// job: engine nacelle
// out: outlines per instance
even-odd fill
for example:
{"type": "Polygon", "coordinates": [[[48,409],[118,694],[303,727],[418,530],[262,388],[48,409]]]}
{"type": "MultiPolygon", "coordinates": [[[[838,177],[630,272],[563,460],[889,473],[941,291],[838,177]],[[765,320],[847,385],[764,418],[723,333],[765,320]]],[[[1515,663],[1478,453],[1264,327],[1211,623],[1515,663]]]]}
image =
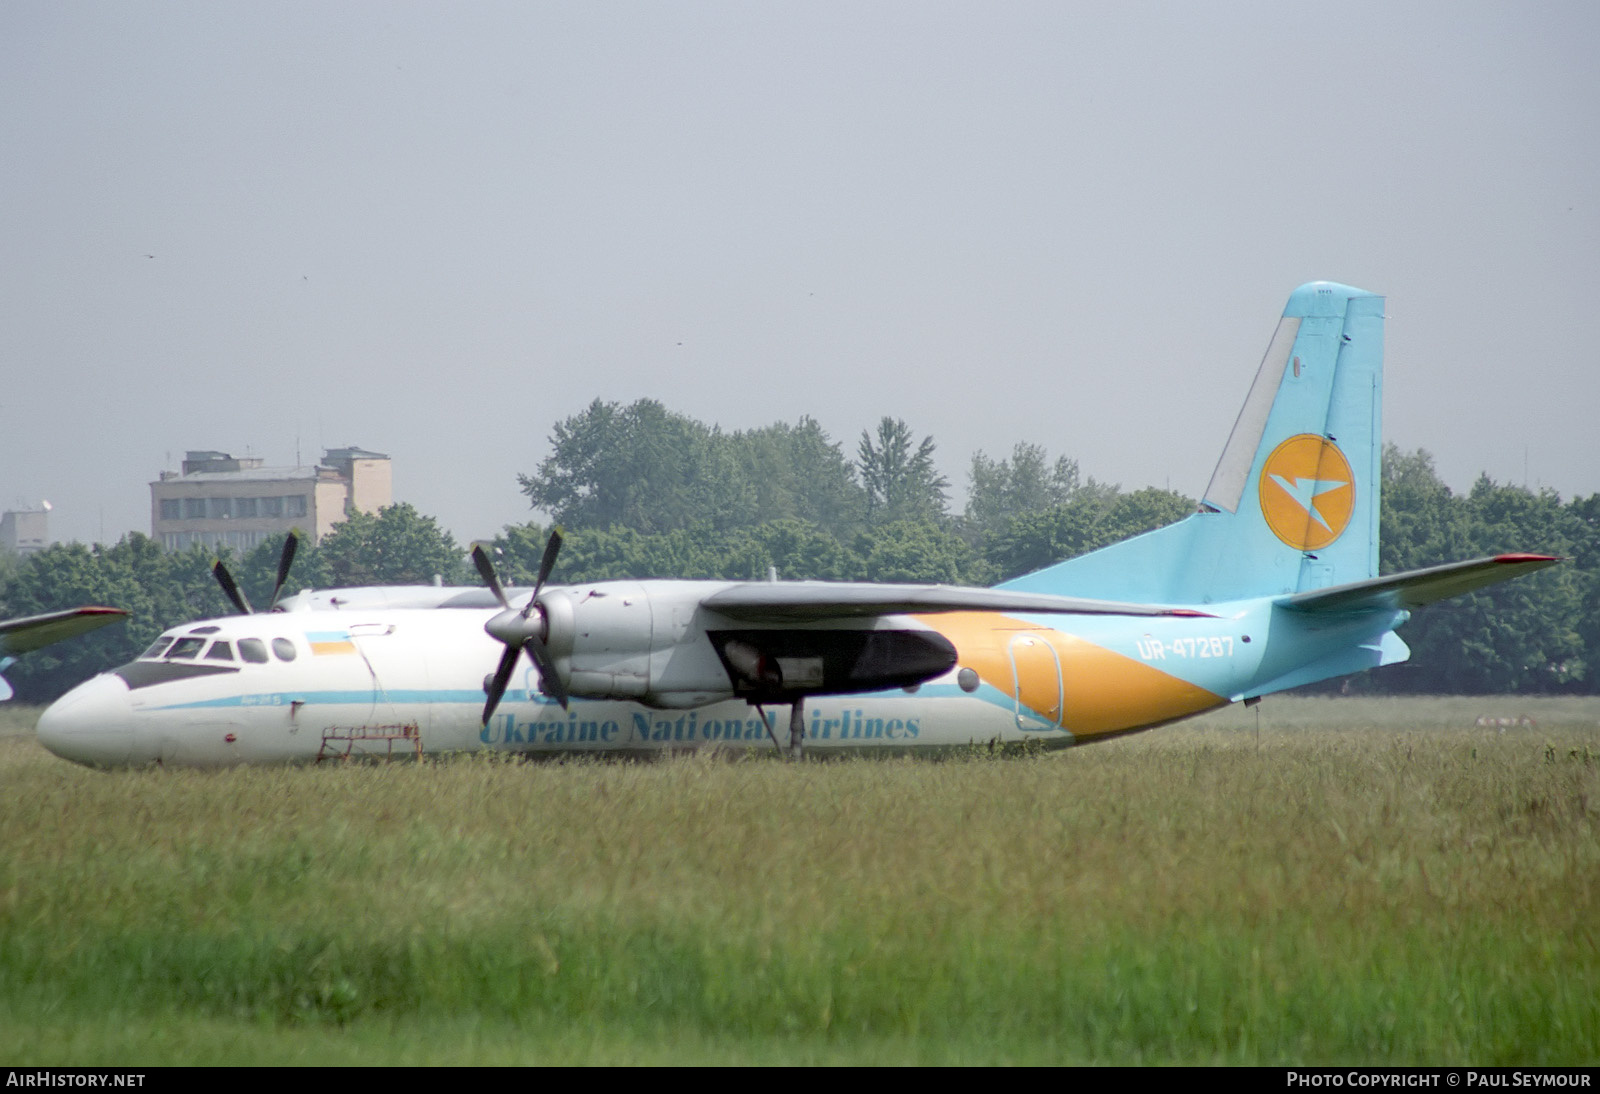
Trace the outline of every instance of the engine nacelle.
{"type": "Polygon", "coordinates": [[[886,626],[882,619],[764,627],[738,624],[700,606],[707,596],[727,587],[725,582],[611,582],[546,589],[526,620],[517,612],[503,613],[490,623],[490,632],[508,643],[533,633],[542,641],[569,694],[581,698],[630,700],[662,708],[691,708],[739,696],[755,702],[788,702],[799,696],[854,693],[915,685],[948,671],[957,661],[956,649],[941,634],[925,629],[886,626]]]}
{"type": "MultiPolygon", "coordinates": [[[[651,592],[641,583],[615,582],[586,586],[557,588],[541,593],[536,611],[542,618],[542,637],[570,695],[594,699],[626,699],[664,706],[652,697],[652,665],[658,649],[651,592]]],[[[671,645],[671,636],[661,636],[671,645]]]]}

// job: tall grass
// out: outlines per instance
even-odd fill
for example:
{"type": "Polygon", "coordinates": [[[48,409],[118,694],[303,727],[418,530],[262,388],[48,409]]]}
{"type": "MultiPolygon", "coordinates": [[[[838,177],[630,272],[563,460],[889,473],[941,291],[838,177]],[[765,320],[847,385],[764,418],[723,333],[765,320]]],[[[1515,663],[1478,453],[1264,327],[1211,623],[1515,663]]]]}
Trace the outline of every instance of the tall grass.
{"type": "Polygon", "coordinates": [[[854,760],[793,766],[767,758],[526,764],[473,756],[437,763],[191,772],[94,773],[61,762],[0,724],[0,1059],[10,1063],[620,1061],[1576,1063],[1600,1057],[1599,703],[1470,701],[1283,700],[1240,711],[1066,753],[1038,757],[854,760]],[[1484,712],[1536,722],[1503,730],[1471,724],[1484,712]]]}

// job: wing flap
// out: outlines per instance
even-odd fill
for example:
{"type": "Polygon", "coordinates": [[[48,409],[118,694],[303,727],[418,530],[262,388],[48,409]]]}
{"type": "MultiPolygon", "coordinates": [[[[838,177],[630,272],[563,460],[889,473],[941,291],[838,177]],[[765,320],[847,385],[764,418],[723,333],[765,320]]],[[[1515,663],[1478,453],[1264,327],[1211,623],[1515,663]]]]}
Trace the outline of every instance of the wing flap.
{"type": "Polygon", "coordinates": [[[1276,601],[1280,607],[1303,612],[1342,612],[1372,610],[1408,610],[1504,581],[1565,561],[1561,557],[1519,553],[1501,555],[1425,568],[1292,595],[1276,601]]]}
{"type": "Polygon", "coordinates": [[[815,582],[753,582],[731,586],[704,598],[701,606],[728,617],[753,622],[794,622],[883,615],[974,611],[1149,616],[1204,616],[1208,613],[1188,609],[956,586],[815,582]]]}

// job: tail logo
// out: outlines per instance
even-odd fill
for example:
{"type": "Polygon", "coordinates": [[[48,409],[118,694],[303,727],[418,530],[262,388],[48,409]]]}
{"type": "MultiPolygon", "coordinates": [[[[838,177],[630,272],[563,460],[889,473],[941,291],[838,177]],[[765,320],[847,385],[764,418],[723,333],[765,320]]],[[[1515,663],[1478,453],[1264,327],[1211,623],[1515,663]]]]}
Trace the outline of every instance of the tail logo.
{"type": "Polygon", "coordinates": [[[1258,486],[1261,509],[1268,526],[1280,540],[1295,550],[1317,550],[1333,542],[1345,530],[1354,512],[1355,492],[1351,467],[1340,449],[1330,440],[1315,434],[1297,434],[1278,445],[1264,462],[1258,486]]]}

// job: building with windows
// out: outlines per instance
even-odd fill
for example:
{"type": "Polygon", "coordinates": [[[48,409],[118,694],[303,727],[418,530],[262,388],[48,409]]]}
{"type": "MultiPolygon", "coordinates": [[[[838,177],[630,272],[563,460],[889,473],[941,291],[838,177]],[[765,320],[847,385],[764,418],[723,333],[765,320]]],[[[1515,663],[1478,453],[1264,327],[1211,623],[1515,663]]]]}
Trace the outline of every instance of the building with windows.
{"type": "Polygon", "coordinates": [[[237,458],[218,451],[188,451],[180,472],[166,471],[151,485],[152,536],[168,550],[183,550],[198,543],[214,550],[225,546],[241,552],[251,550],[268,537],[297,528],[315,544],[352,511],[374,512],[392,502],[391,464],[388,455],[348,447],[326,450],[322,463],[307,467],[267,467],[256,457],[237,458]]]}
{"type": "Polygon", "coordinates": [[[0,514],[0,549],[7,549],[22,556],[41,550],[49,544],[48,518],[50,507],[49,502],[43,502],[41,508],[34,510],[12,510],[0,514]]]}

